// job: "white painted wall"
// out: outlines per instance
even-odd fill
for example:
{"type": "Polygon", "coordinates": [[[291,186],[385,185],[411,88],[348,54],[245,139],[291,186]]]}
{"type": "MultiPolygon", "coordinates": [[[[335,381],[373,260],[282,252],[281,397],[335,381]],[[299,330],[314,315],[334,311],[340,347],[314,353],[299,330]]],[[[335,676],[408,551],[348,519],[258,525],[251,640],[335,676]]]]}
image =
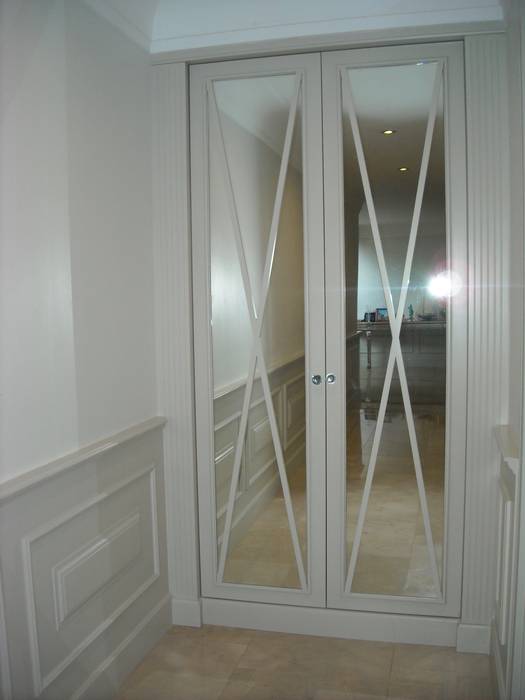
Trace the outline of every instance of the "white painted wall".
{"type": "Polygon", "coordinates": [[[4,1],[0,6],[0,222],[1,226],[0,291],[0,481],[155,414],[151,218],[151,177],[148,54],[81,2],[69,3],[59,0],[4,1]]]}
{"type": "Polygon", "coordinates": [[[64,58],[65,20],[61,2],[20,3],[13,1],[0,4],[0,151],[0,219],[1,225],[0,288],[0,363],[0,479],[5,478],[72,449],[78,443],[70,261],[66,92],[66,72],[64,58]]]}
{"type": "Polygon", "coordinates": [[[79,442],[85,444],[129,426],[155,414],[153,294],[153,260],[151,221],[151,119],[150,66],[145,52],[82,3],[66,3],[66,54],[68,98],[69,206],[79,442]]]}

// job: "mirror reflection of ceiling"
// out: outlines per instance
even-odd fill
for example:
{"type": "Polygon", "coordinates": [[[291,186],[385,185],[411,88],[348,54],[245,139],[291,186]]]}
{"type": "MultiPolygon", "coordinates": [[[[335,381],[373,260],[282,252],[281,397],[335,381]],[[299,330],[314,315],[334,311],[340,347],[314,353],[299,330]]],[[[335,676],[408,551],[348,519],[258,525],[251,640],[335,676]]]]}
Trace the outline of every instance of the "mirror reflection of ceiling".
{"type": "MultiPolygon", "coordinates": [[[[279,75],[263,77],[216,81],[214,84],[218,107],[222,113],[226,115],[242,128],[261,141],[281,158],[283,150],[286,129],[295,88],[295,75],[279,75]]],[[[299,170],[301,169],[300,143],[294,139],[292,152],[290,156],[291,163],[299,170]]],[[[300,102],[301,93],[300,92],[297,118],[301,118],[300,102]]]]}
{"type": "MultiPolygon", "coordinates": [[[[378,218],[388,210],[390,217],[410,219],[413,209],[426,131],[431,105],[436,69],[436,63],[417,62],[417,64],[351,69],[348,73],[369,178],[378,218]],[[393,130],[391,135],[384,134],[385,130],[393,130]],[[407,168],[403,173],[399,168],[407,168]]],[[[433,209],[443,209],[445,179],[443,105],[441,94],[433,134],[424,200],[425,216],[433,209]]],[[[353,144],[353,137],[347,105],[344,100],[343,137],[346,199],[360,210],[364,197],[361,184],[361,177],[353,144]]]]}
{"type": "Polygon", "coordinates": [[[152,0],[84,0],[96,10],[153,53],[245,42],[348,32],[358,33],[391,29],[440,26],[451,24],[473,23],[495,30],[504,28],[504,0],[350,0],[264,0],[152,0]]]}
{"type": "MultiPolygon", "coordinates": [[[[349,74],[369,176],[373,192],[379,194],[386,189],[402,198],[415,193],[431,100],[436,63],[354,69],[349,74]],[[382,133],[387,129],[393,129],[395,133],[387,137],[382,133]],[[399,173],[399,167],[409,167],[406,173],[399,173]]],[[[240,126],[272,149],[276,154],[281,155],[288,116],[294,88],[294,76],[285,75],[220,81],[214,82],[219,109],[240,126]]],[[[440,102],[434,133],[428,177],[434,188],[441,188],[444,180],[442,103],[440,102]]],[[[349,118],[346,109],[343,121],[345,150],[345,181],[354,187],[360,175],[352,148],[352,137],[349,118]]],[[[296,140],[291,158],[292,164],[298,168],[301,161],[296,140]]]]}

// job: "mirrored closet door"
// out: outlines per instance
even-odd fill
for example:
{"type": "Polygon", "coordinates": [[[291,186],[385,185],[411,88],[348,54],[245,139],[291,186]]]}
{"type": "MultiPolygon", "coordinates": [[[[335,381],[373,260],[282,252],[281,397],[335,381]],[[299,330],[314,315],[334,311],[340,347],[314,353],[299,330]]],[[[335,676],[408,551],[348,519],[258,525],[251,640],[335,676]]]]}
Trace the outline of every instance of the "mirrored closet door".
{"type": "Polygon", "coordinates": [[[323,605],[325,600],[325,558],[324,245],[323,241],[320,54],[228,62],[191,68],[191,123],[196,369],[202,588],[204,594],[234,599],[323,605]]]}
{"type": "Polygon", "coordinates": [[[198,474],[202,596],[249,601],[455,617],[460,611],[466,408],[466,262],[464,104],[461,43],[444,43],[263,58],[198,65],[191,68],[191,162],[198,474]]]}
{"type": "Polygon", "coordinates": [[[327,367],[342,379],[327,387],[328,606],[344,608],[454,616],[460,612],[465,445],[467,316],[466,312],[465,159],[461,44],[434,44],[336,52],[323,55],[323,99],[325,182],[327,333],[327,367]]]}

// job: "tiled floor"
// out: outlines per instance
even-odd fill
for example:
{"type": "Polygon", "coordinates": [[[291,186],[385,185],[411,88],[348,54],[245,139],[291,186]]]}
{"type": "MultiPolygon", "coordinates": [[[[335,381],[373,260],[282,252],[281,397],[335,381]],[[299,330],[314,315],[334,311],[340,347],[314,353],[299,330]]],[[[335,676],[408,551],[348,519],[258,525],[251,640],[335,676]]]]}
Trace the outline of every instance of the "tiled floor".
{"type": "Polygon", "coordinates": [[[199,629],[174,627],[127,680],[117,700],[383,700],[390,697],[399,700],[493,700],[489,658],[483,655],[461,654],[449,648],[354,641],[205,626],[199,629]]]}

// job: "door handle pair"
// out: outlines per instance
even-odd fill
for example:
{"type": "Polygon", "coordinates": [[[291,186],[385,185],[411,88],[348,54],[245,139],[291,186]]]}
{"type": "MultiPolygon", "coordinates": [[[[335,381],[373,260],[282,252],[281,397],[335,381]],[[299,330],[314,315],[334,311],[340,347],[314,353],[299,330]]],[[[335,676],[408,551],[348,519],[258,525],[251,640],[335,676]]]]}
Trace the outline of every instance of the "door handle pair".
{"type": "MultiPolygon", "coordinates": [[[[322,382],[322,376],[319,374],[316,374],[312,375],[311,380],[314,385],[320,385],[322,382]]],[[[336,378],[335,374],[331,373],[330,373],[326,375],[325,380],[327,384],[331,384],[335,383],[336,378]]]]}

